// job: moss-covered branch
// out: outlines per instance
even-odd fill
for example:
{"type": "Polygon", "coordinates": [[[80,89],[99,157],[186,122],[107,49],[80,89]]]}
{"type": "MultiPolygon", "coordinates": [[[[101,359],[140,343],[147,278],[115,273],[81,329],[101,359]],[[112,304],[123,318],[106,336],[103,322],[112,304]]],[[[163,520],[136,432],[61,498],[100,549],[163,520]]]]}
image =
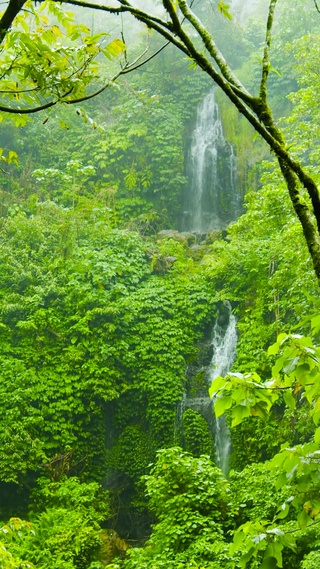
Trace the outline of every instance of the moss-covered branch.
{"type": "Polygon", "coordinates": [[[279,165],[287,186],[292,204],[296,214],[302,226],[303,232],[313,264],[313,266],[319,282],[320,284],[320,242],[319,233],[314,218],[301,194],[299,186],[299,180],[285,160],[278,158],[279,165]]]}
{"type": "Polygon", "coordinates": [[[272,37],[272,29],[274,20],[274,16],[277,0],[270,0],[269,10],[266,31],[266,35],[264,53],[262,65],[262,76],[260,86],[260,98],[265,102],[267,98],[267,82],[269,74],[270,68],[270,49],[272,37]]]}
{"type": "Polygon", "coordinates": [[[232,71],[222,54],[215,43],[211,35],[196,15],[189,8],[185,0],[178,0],[178,4],[182,13],[187,20],[192,24],[193,28],[197,31],[207,50],[218,66],[224,78],[232,85],[238,89],[238,96],[244,98],[248,103],[252,98],[252,97],[232,71]]]}

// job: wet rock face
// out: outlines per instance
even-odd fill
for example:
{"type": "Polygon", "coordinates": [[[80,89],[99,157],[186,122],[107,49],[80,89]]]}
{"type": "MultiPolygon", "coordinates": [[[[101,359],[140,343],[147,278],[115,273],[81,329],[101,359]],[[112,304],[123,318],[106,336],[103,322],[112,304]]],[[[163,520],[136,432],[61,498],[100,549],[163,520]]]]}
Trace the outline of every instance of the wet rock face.
{"type": "Polygon", "coordinates": [[[158,255],[154,260],[153,265],[153,271],[158,274],[163,274],[173,266],[173,265],[177,260],[177,258],[173,256],[162,256],[158,255]]]}
{"type": "Polygon", "coordinates": [[[202,341],[198,346],[198,354],[196,359],[187,366],[186,374],[187,380],[186,388],[188,397],[208,397],[208,387],[207,378],[210,364],[212,359],[213,353],[212,339],[211,337],[212,327],[209,326],[202,341]]]}

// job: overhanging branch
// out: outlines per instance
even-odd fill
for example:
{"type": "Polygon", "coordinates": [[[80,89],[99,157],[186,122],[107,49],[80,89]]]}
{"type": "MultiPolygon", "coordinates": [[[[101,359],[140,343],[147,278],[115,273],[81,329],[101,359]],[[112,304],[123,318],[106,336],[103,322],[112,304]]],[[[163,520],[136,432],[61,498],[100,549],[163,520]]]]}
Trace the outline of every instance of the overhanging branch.
{"type": "Polygon", "coordinates": [[[108,6],[84,1],[76,0],[53,0],[60,4],[69,4],[77,6],[106,12],[112,14],[129,13],[148,28],[155,30],[157,32],[168,41],[177,47],[187,55],[189,55],[183,44],[176,39],[173,32],[171,24],[144,11],[136,8],[129,3],[122,0],[118,0],[120,6],[115,8],[108,6]]]}
{"type": "Polygon", "coordinates": [[[143,20],[145,24],[146,19],[151,23],[162,26],[165,28],[170,29],[170,26],[167,22],[133,6],[127,2],[121,2],[121,0],[118,0],[120,6],[116,7],[106,6],[108,5],[95,4],[90,2],[78,0],[54,0],[62,4],[68,4],[80,7],[92,9],[96,11],[103,11],[112,14],[118,15],[121,13],[129,13],[139,20],[143,20]]]}
{"type": "Polygon", "coordinates": [[[72,94],[72,89],[57,99],[32,108],[22,109],[0,105],[0,111],[5,113],[16,114],[34,114],[43,110],[46,110],[62,102],[68,105],[78,104],[96,97],[104,91],[117,80],[120,76],[136,70],[147,63],[162,51],[168,44],[167,42],[146,59],[141,62],[141,59],[146,55],[148,48],[145,49],[132,63],[128,63],[117,72],[107,83],[97,90],[85,96],[70,100],[65,98],[72,94]]]}

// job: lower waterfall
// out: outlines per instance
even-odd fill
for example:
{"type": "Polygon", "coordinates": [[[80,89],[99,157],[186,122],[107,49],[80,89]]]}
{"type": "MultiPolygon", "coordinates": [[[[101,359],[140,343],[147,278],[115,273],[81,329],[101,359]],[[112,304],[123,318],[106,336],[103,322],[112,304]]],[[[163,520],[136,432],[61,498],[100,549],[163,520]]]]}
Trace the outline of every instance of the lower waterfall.
{"type": "MultiPolygon", "coordinates": [[[[183,400],[179,403],[177,411],[176,428],[176,439],[182,441],[182,445],[188,449],[188,443],[184,429],[184,417],[192,410],[201,421],[205,421],[209,439],[211,439],[211,451],[201,451],[205,454],[212,454],[216,463],[221,469],[226,476],[229,470],[229,460],[231,448],[231,441],[228,427],[224,416],[215,419],[213,405],[214,401],[203,392],[191,397],[190,394],[186,394],[183,400]]],[[[226,301],[220,307],[219,312],[212,333],[210,345],[213,351],[211,361],[201,369],[204,374],[206,383],[209,386],[216,377],[227,374],[235,360],[237,339],[236,323],[236,319],[232,312],[230,303],[226,301]]]]}
{"type": "MultiPolygon", "coordinates": [[[[217,377],[226,375],[230,369],[235,359],[236,355],[237,334],[236,327],[236,319],[232,312],[230,302],[224,302],[224,311],[220,313],[214,326],[212,343],[213,345],[213,354],[208,379],[210,384],[217,377]]],[[[215,420],[215,432],[214,436],[216,456],[216,463],[226,475],[229,468],[229,459],[231,447],[231,441],[228,427],[224,415],[215,420]]]]}

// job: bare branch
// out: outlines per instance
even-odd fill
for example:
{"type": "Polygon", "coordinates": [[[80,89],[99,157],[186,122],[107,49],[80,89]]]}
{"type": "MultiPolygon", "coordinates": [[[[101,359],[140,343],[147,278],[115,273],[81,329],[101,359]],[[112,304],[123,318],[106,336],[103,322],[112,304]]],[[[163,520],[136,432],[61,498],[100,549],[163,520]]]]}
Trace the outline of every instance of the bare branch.
{"type": "MultiPolygon", "coordinates": [[[[129,69],[123,69],[123,73],[121,74],[125,74],[138,69],[143,66],[150,61],[160,53],[169,45],[170,45],[170,42],[168,41],[160,47],[157,51],[152,54],[145,60],[140,63],[135,64],[135,61],[131,64],[129,69]]],[[[146,51],[139,57],[139,61],[142,58],[146,51]]]]}

